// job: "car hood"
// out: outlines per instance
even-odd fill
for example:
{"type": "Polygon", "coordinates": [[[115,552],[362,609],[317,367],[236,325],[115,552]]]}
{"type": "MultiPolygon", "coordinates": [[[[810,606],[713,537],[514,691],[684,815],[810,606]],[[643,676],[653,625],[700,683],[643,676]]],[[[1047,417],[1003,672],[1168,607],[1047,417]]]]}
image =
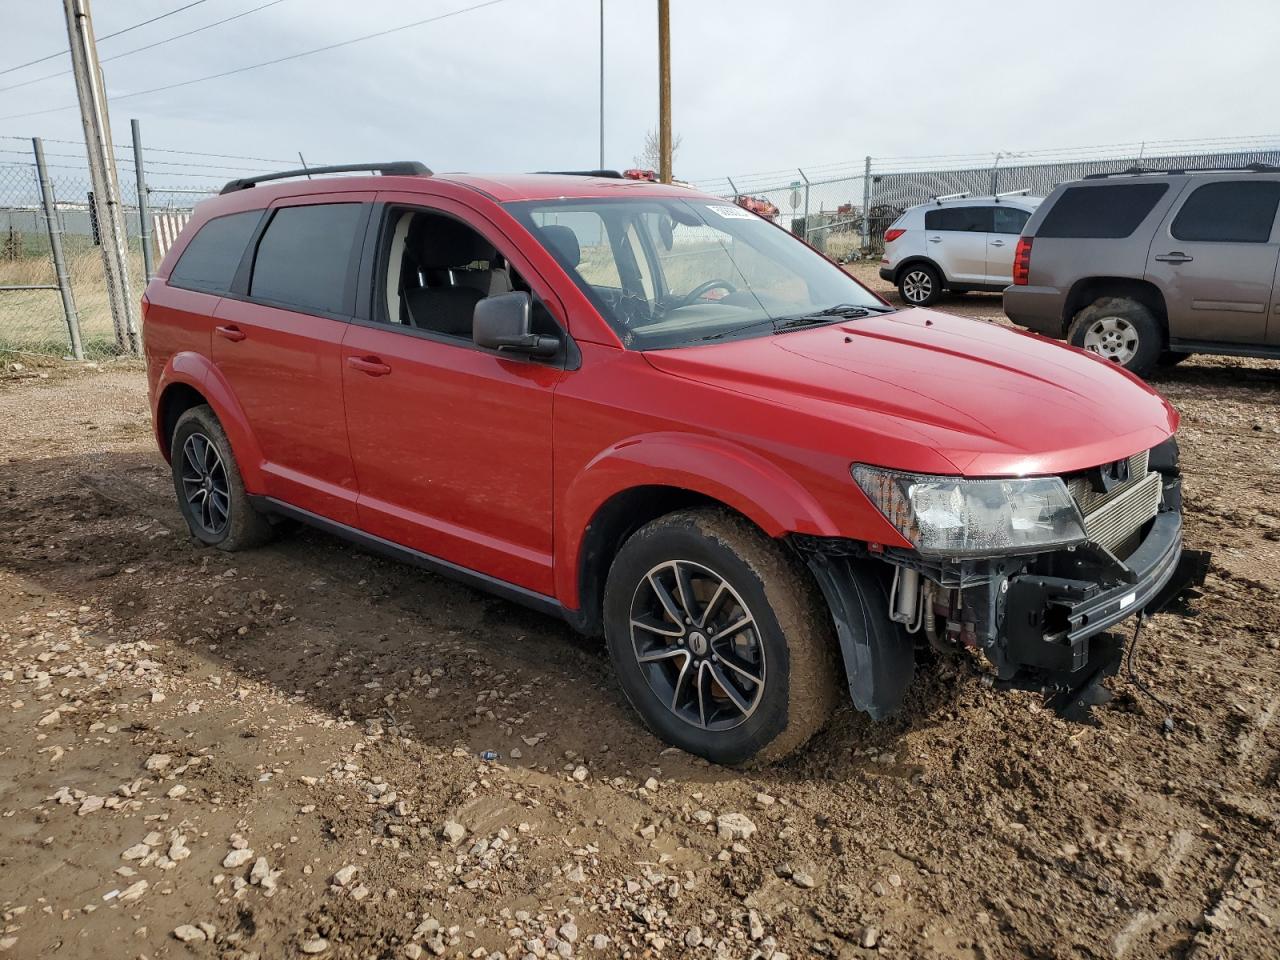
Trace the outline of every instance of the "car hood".
{"type": "Polygon", "coordinates": [[[749,395],[848,428],[851,458],[896,469],[940,472],[939,456],[964,476],[1005,476],[1064,473],[1115,460],[1160,443],[1177,429],[1178,413],[1144,382],[1102,359],[1050,340],[997,325],[918,308],[765,337],[646,353],[652,366],[669,374],[749,395]]]}

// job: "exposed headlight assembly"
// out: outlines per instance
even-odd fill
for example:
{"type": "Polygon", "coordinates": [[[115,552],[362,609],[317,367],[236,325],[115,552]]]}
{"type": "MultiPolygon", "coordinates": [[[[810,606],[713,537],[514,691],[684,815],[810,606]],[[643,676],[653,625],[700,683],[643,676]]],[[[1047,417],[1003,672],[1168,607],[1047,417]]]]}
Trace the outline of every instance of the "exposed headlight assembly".
{"type": "Polygon", "coordinates": [[[1081,543],[1086,540],[1081,514],[1062,480],[1056,477],[1017,479],[970,479],[904,473],[855,463],[852,469],[854,480],[889,521],[923,556],[969,558],[1040,552],[1081,543]]]}

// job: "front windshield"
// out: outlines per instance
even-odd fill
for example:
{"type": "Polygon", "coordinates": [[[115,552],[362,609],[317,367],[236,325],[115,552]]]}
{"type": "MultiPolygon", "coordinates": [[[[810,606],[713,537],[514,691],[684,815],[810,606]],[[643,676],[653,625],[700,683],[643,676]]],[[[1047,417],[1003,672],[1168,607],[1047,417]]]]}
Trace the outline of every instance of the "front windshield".
{"type": "Polygon", "coordinates": [[[838,267],[772,224],[732,203],[700,199],[653,198],[649,199],[569,199],[513,203],[506,206],[546,247],[591,300],[628,349],[645,350],[675,347],[701,342],[770,335],[814,323],[826,323],[891,309],[838,267]]]}

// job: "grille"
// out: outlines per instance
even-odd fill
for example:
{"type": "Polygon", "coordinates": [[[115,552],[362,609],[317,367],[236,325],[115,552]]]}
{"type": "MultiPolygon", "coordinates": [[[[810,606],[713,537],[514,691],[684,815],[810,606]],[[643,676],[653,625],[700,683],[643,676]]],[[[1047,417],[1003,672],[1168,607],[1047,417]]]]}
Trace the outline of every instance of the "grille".
{"type": "Polygon", "coordinates": [[[1091,541],[1112,551],[1158,512],[1162,489],[1162,482],[1159,473],[1148,471],[1150,452],[1144,451],[1129,458],[1129,482],[1104,494],[1093,489],[1087,477],[1079,476],[1068,479],[1067,485],[1083,516],[1086,536],[1091,541]]]}

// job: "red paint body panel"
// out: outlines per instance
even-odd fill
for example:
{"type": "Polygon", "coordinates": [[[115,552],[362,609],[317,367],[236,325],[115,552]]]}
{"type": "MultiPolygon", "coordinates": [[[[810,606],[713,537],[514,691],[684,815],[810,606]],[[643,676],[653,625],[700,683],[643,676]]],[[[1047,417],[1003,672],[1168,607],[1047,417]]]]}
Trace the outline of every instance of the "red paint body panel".
{"type": "Polygon", "coordinates": [[[698,196],[685,188],[586,177],[524,176],[495,178],[452,176],[360,177],[255,187],[203,204],[150,285],[146,339],[154,403],[173,381],[211,390],[249,488],[578,608],[582,539],[598,509],[612,497],[638,486],[670,486],[698,492],[743,513],[773,537],[797,532],[908,546],[850,479],[851,464],[863,462],[919,473],[1006,476],[1065,473],[1095,466],[1156,445],[1177,430],[1177,412],[1141,381],[1081,351],[993,325],[918,309],[777,335],[646,353],[627,351],[576,285],[500,203],[524,199],[645,195],[698,196]],[[343,323],[169,288],[164,281],[188,239],[209,216],[341,193],[369,196],[381,202],[431,206],[463,219],[495,243],[576,340],[582,363],[564,371],[365,323],[343,323]],[[233,323],[248,335],[237,343],[210,334],[215,323],[233,323]]]}

